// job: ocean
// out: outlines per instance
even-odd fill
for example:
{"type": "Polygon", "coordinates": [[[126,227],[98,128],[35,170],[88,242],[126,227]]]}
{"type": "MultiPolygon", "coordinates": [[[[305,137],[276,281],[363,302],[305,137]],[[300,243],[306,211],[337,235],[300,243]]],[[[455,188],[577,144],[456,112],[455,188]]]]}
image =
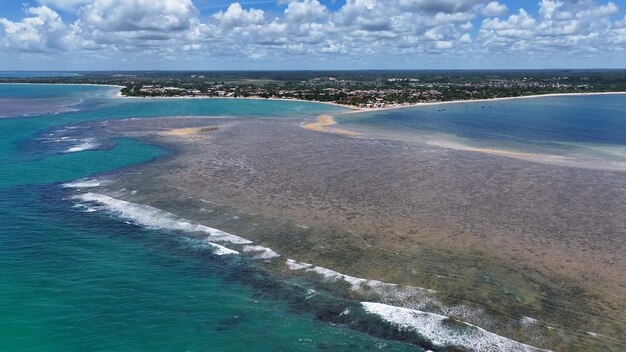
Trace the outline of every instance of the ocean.
{"type": "Polygon", "coordinates": [[[79,74],[77,73],[65,71],[0,71],[0,77],[5,78],[39,78],[62,77],[66,77],[79,76],[79,74]]]}
{"type": "MultiPolygon", "coordinates": [[[[102,175],[167,156],[169,151],[132,138],[105,140],[67,137],[69,130],[81,128],[81,122],[167,116],[217,116],[243,118],[313,118],[320,114],[339,114],[348,110],[330,105],[301,102],[224,99],[115,99],[116,87],[89,86],[13,85],[0,85],[0,260],[0,340],[4,351],[152,350],[225,351],[314,351],[423,350],[410,342],[419,342],[397,326],[421,325],[422,347],[457,346],[489,349],[530,350],[535,349],[467,325],[452,324],[443,316],[372,303],[361,304],[338,298],[301,278],[285,280],[268,272],[254,262],[225,249],[184,235],[189,228],[210,232],[220,230],[203,228],[153,208],[88,193],[77,199],[75,188],[87,189],[102,175]]],[[[340,124],[390,138],[444,138],[478,146],[547,153],[584,153],[576,148],[594,148],[594,157],[621,158],[625,143],[624,98],[616,96],[565,97],[433,106],[371,113],[339,115],[340,124]]],[[[289,268],[341,281],[341,285],[369,285],[372,289],[385,286],[290,260],[289,268]]]]}
{"type": "Polygon", "coordinates": [[[295,102],[217,101],[208,100],[151,102],[110,98],[116,88],[86,86],[0,85],[0,115],[8,116],[0,120],[0,265],[0,349],[6,351],[74,351],[97,350],[129,351],[146,350],[226,351],[409,350],[407,345],[382,340],[316,319],[313,313],[293,307],[291,300],[250,282],[249,271],[243,271],[241,266],[197,247],[170,233],[123,222],[101,213],[91,213],[77,207],[63,183],[97,173],[108,172],[130,165],[148,161],[164,154],[163,150],[128,139],[118,140],[113,148],[90,150],[84,141],[57,140],[48,138],[66,124],[101,119],[159,116],[174,114],[196,115],[283,116],[305,111],[313,113],[337,110],[330,106],[295,102]],[[74,107],[74,111],[66,111],[67,103],[74,107]],[[30,112],[46,110],[42,116],[30,112]]]}

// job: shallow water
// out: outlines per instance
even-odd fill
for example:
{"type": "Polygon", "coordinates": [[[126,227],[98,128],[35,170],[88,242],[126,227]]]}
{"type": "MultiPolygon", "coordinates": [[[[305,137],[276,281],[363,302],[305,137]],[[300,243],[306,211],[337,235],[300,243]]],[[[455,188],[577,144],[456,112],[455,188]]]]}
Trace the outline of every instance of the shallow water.
{"type": "Polygon", "coordinates": [[[541,97],[535,98],[433,105],[354,114],[338,115],[338,122],[347,124],[345,128],[357,130],[373,136],[439,142],[447,142],[481,148],[491,148],[534,153],[594,157],[625,161],[626,157],[626,94],[607,95],[541,97]]]}

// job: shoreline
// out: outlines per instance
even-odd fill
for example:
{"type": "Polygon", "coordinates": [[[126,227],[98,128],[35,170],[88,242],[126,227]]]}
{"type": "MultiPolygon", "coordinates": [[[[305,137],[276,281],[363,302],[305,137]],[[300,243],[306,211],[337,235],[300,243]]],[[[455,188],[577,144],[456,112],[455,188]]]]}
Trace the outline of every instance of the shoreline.
{"type": "Polygon", "coordinates": [[[578,96],[607,95],[626,95],[626,92],[586,92],[584,93],[555,93],[539,94],[523,96],[502,97],[482,99],[475,99],[459,100],[417,103],[404,105],[375,108],[359,108],[353,109],[354,111],[347,112],[344,114],[349,114],[370,112],[390,110],[401,109],[425,106],[430,106],[465,103],[475,103],[522,99],[530,99],[546,97],[578,96]]]}
{"type": "MultiPolygon", "coordinates": [[[[55,85],[62,86],[60,85],[75,86],[98,86],[116,88],[125,88],[125,86],[116,85],[110,84],[106,84],[84,83],[37,83],[15,82],[0,82],[0,85],[55,85]]],[[[120,93],[122,92],[117,92],[120,93]]]]}
{"type": "Polygon", "coordinates": [[[353,106],[331,102],[311,100],[300,99],[294,98],[265,98],[256,96],[246,97],[229,97],[207,96],[129,96],[123,95],[120,91],[115,94],[115,98],[128,99],[180,99],[184,100],[205,99],[245,100],[275,101],[290,101],[297,102],[314,103],[330,105],[344,108],[352,110],[356,110],[360,108],[353,106]]]}
{"type": "Polygon", "coordinates": [[[291,98],[276,98],[250,97],[227,97],[205,96],[193,96],[189,97],[185,96],[129,96],[123,95],[120,91],[115,94],[115,98],[134,99],[226,99],[258,100],[279,101],[290,101],[316,103],[330,105],[345,108],[351,111],[343,112],[339,114],[351,114],[371,112],[401,109],[425,106],[432,106],[448,104],[469,103],[474,103],[521,99],[528,99],[546,97],[575,96],[608,95],[626,95],[626,92],[595,92],[573,93],[555,93],[539,94],[523,96],[502,97],[482,99],[453,100],[449,101],[423,102],[397,105],[393,105],[385,107],[371,108],[365,108],[332,102],[291,98]]]}
{"type": "Polygon", "coordinates": [[[393,105],[385,107],[371,108],[365,108],[333,102],[292,98],[265,98],[256,96],[244,97],[228,97],[206,96],[128,96],[121,94],[121,88],[126,86],[107,84],[75,83],[50,83],[0,82],[0,84],[7,85],[11,84],[30,85],[64,85],[87,86],[99,86],[120,88],[120,90],[114,94],[114,98],[135,99],[231,99],[281,101],[289,101],[315,103],[330,105],[351,110],[342,114],[349,114],[371,112],[418,107],[423,106],[432,106],[448,104],[501,101],[505,100],[522,99],[528,99],[546,97],[575,96],[608,95],[626,95],[626,91],[606,92],[557,93],[537,94],[532,95],[490,98],[427,102],[393,105]]]}

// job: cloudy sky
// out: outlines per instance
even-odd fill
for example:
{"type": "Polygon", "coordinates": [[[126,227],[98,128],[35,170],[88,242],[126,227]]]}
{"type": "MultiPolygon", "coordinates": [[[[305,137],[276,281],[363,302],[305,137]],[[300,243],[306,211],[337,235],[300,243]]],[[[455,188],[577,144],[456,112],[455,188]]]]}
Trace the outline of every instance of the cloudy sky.
{"type": "Polygon", "coordinates": [[[626,0],[331,0],[166,0],[26,0],[2,0],[0,4],[0,70],[35,69],[39,70],[150,69],[282,69],[455,68],[626,68],[626,0]]]}

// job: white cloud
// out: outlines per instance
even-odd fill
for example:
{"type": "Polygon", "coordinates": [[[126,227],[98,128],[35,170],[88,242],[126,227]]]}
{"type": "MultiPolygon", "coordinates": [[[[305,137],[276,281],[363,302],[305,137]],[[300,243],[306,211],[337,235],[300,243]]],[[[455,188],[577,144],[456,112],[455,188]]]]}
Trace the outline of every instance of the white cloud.
{"type": "Polygon", "coordinates": [[[31,7],[25,10],[27,14],[32,16],[25,18],[18,22],[13,22],[4,18],[0,18],[0,25],[3,29],[4,35],[2,39],[4,45],[19,51],[36,52],[46,52],[62,48],[65,26],[60,16],[56,12],[45,6],[31,7]]]}
{"type": "Polygon", "coordinates": [[[261,23],[264,19],[264,13],[262,10],[254,9],[244,10],[239,3],[233,3],[227,8],[226,12],[220,11],[212,16],[223,24],[229,27],[244,26],[261,23]]]}
{"type": "Polygon", "coordinates": [[[159,31],[168,32],[185,30],[189,28],[192,18],[197,17],[198,13],[191,0],[96,0],[80,8],[78,13],[81,20],[86,24],[99,30],[113,32],[144,31],[159,31]]]}
{"type": "Polygon", "coordinates": [[[91,2],[91,0],[37,0],[38,4],[45,5],[52,8],[59,9],[66,11],[75,11],[81,5],[91,2]]]}
{"type": "Polygon", "coordinates": [[[481,0],[348,0],[337,9],[331,10],[318,0],[292,0],[282,3],[283,11],[265,11],[233,2],[224,10],[200,14],[191,0],[45,0],[37,0],[56,9],[74,9],[77,18],[66,24],[52,8],[45,6],[27,8],[26,17],[18,21],[0,19],[0,44],[8,51],[73,53],[97,58],[118,56],[130,61],[134,57],[150,57],[151,61],[191,59],[198,61],[251,58],[259,62],[276,62],[290,58],[325,60],[331,56],[342,57],[345,62],[388,61],[390,57],[408,62],[432,58],[436,62],[449,57],[488,57],[499,56],[519,57],[520,49],[529,57],[541,53],[553,53],[626,51],[626,18],[615,3],[604,0],[541,0],[534,9],[520,9],[507,16],[509,9],[499,1],[481,0]],[[476,26],[479,30],[477,35],[471,31],[476,26]],[[175,54],[184,51],[183,57],[175,54]]]}
{"type": "Polygon", "coordinates": [[[328,15],[327,8],[323,5],[317,0],[306,0],[302,1],[298,1],[290,2],[284,12],[287,20],[291,22],[314,21],[319,19],[328,15]]]}
{"type": "Polygon", "coordinates": [[[435,48],[438,49],[449,49],[453,47],[453,42],[451,41],[436,41],[435,44],[435,48]]]}
{"type": "Polygon", "coordinates": [[[405,9],[410,9],[414,11],[421,11],[429,13],[444,13],[465,12],[469,11],[476,6],[485,2],[484,0],[401,0],[400,3],[405,9]]]}
{"type": "Polygon", "coordinates": [[[518,50],[523,49],[529,53],[536,52],[572,50],[577,52],[595,50],[609,46],[608,38],[615,36],[610,17],[620,12],[618,8],[614,3],[599,4],[594,0],[565,1],[543,0],[539,4],[538,15],[536,19],[521,8],[517,14],[510,15],[505,21],[497,18],[483,20],[480,31],[479,38],[484,48],[492,46],[504,49],[518,50]]]}
{"type": "Polygon", "coordinates": [[[326,46],[322,47],[319,51],[322,53],[329,54],[344,53],[344,55],[347,51],[347,50],[344,45],[334,42],[329,41],[326,46]]]}
{"type": "Polygon", "coordinates": [[[488,4],[481,8],[481,14],[486,17],[495,17],[504,15],[508,13],[508,9],[507,6],[496,1],[493,1],[488,3],[488,4]]]}

